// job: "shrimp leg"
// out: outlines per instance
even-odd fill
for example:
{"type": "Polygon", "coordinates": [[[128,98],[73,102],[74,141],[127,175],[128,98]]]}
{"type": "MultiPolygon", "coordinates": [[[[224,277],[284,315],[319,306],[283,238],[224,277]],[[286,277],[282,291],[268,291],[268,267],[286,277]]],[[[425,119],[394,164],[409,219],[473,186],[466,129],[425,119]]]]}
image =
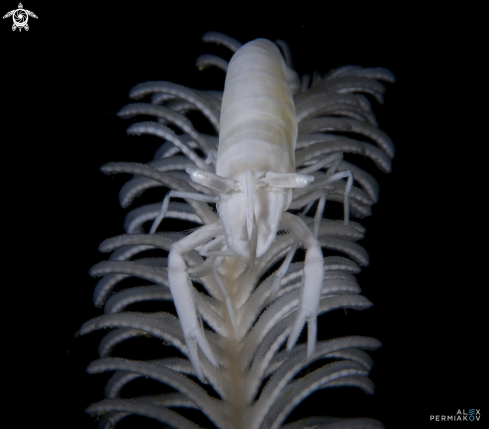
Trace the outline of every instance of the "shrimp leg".
{"type": "Polygon", "coordinates": [[[196,371],[198,378],[203,382],[205,382],[198,354],[197,344],[211,364],[216,368],[218,365],[211,347],[206,338],[200,318],[195,300],[193,287],[187,271],[187,267],[183,257],[185,253],[204,243],[210,238],[215,235],[222,232],[222,227],[219,221],[202,227],[193,233],[177,242],[172,245],[168,259],[168,277],[170,289],[182,328],[184,336],[189,352],[189,357],[196,371]]]}
{"type": "Polygon", "coordinates": [[[287,344],[287,350],[290,351],[297,341],[300,334],[305,323],[308,322],[308,335],[307,358],[311,357],[315,350],[317,329],[317,315],[324,275],[324,263],[322,251],[319,243],[303,220],[299,217],[286,212],[282,216],[281,224],[292,232],[303,245],[306,250],[306,255],[304,267],[303,283],[296,317],[291,330],[287,344]]]}

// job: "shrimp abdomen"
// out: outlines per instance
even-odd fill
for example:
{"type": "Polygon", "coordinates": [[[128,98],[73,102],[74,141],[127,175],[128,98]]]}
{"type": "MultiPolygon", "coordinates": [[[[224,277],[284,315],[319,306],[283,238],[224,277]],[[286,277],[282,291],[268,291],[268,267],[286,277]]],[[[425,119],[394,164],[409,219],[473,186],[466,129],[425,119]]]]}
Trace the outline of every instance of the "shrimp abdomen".
{"type": "Polygon", "coordinates": [[[267,39],[257,39],[243,46],[233,57],[229,65],[221,111],[219,146],[216,173],[221,176],[231,177],[244,172],[245,170],[266,172],[270,171],[290,173],[295,171],[294,153],[297,136],[297,123],[293,96],[286,79],[287,67],[277,46],[267,39]]]}

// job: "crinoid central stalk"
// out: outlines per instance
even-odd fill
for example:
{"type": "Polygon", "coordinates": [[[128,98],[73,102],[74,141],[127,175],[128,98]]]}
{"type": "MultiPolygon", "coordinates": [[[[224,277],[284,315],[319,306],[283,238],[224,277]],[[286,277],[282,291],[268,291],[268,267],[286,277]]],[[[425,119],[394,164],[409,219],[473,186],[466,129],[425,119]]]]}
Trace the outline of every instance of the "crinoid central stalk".
{"type": "Polygon", "coordinates": [[[226,412],[230,425],[230,429],[250,429],[250,419],[246,412],[249,408],[250,404],[245,391],[247,384],[247,376],[249,372],[243,367],[242,350],[242,342],[243,338],[240,333],[244,331],[242,324],[244,323],[241,318],[235,316],[238,315],[237,294],[240,289],[240,284],[243,279],[241,275],[246,267],[249,269],[249,263],[242,258],[231,257],[233,258],[224,258],[219,268],[219,273],[226,290],[228,291],[235,317],[236,329],[234,327],[224,302],[221,304],[221,311],[226,324],[227,338],[223,338],[221,344],[223,355],[223,363],[222,372],[228,383],[229,388],[228,392],[228,396],[225,402],[227,408],[226,412]]]}

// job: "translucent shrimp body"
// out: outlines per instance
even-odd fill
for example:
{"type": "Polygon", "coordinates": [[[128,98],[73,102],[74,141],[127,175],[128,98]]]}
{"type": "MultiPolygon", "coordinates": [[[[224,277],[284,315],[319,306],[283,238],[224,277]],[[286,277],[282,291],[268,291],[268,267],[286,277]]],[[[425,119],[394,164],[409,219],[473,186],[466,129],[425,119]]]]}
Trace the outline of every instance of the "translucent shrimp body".
{"type": "Polygon", "coordinates": [[[289,207],[291,199],[291,188],[296,187],[293,174],[291,187],[285,185],[286,176],[273,187],[271,181],[263,180],[268,172],[292,174],[296,172],[294,154],[298,130],[292,90],[298,88],[299,79],[296,73],[287,67],[276,45],[265,39],[258,39],[246,44],[237,51],[230,62],[226,79],[221,111],[219,143],[216,172],[219,176],[233,179],[239,183],[239,192],[231,193],[218,204],[218,208],[229,248],[239,255],[246,258],[251,258],[249,245],[254,225],[257,229],[256,257],[262,256],[275,238],[282,212],[289,207]]]}

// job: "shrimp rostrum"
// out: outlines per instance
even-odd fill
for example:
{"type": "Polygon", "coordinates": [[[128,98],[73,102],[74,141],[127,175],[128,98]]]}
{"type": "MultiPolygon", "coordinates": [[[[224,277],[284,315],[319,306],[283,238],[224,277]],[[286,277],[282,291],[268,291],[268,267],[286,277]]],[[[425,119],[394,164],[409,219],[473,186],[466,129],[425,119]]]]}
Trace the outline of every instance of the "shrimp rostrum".
{"type": "MultiPolygon", "coordinates": [[[[144,221],[153,220],[149,236],[164,237],[158,228],[164,218],[169,217],[194,221],[203,225],[190,234],[163,246],[170,249],[167,265],[167,281],[181,325],[185,345],[182,349],[191,359],[196,375],[203,381],[221,362],[218,342],[203,326],[202,320],[226,338],[241,341],[246,336],[262,310],[286,295],[283,286],[295,276],[300,277],[299,294],[295,295],[295,305],[285,306],[279,317],[287,320],[282,340],[287,342],[288,352],[294,347],[304,326],[308,326],[306,360],[314,355],[316,344],[316,321],[322,297],[326,270],[339,270],[344,258],[323,256],[322,247],[345,253],[354,260],[349,267],[368,264],[368,257],[362,247],[355,243],[363,234],[363,228],[349,218],[370,215],[370,206],[378,199],[378,184],[370,174],[343,159],[345,152],[369,157],[383,172],[389,172],[394,150],[391,140],[379,130],[368,99],[357,92],[366,92],[382,102],[384,87],[377,80],[394,81],[393,75],[386,69],[348,66],[337,69],[322,77],[318,73],[300,78],[293,69],[287,45],[279,40],[276,44],[264,39],[258,39],[244,45],[217,33],[207,33],[203,40],[224,44],[235,52],[229,64],[217,57],[205,56],[197,60],[200,67],[217,66],[227,71],[224,92],[191,90],[169,82],[149,82],[135,86],[129,95],[136,99],[152,93],[152,104],[132,104],[122,109],[119,116],[126,117],[142,114],[158,116],[159,123],[136,123],[127,132],[134,134],[152,134],[166,139],[154,161],[145,166],[134,164],[108,164],[102,168],[105,173],[128,172],[136,175],[121,192],[121,202],[126,205],[147,188],[164,185],[171,189],[160,206],[151,205],[129,214],[126,230],[130,233],[141,233],[144,221]],[[197,132],[184,114],[189,110],[199,110],[219,132],[219,139],[197,132]],[[266,280],[261,298],[251,297],[264,268],[282,259],[281,267],[266,280]],[[327,200],[343,203],[343,221],[329,221],[322,216],[327,200]],[[292,260],[298,246],[305,248],[305,259],[299,270],[292,260]],[[191,283],[198,278],[210,295],[204,299],[191,283]],[[358,134],[376,144],[345,137],[345,133],[358,134]],[[183,131],[177,135],[167,127],[168,122],[183,131]],[[245,306],[254,298],[256,310],[252,318],[253,309],[245,306]],[[218,218],[207,204],[216,203],[218,218]],[[312,217],[307,215],[317,201],[317,207],[312,217]],[[186,203],[175,202],[171,199],[184,199],[186,203]],[[288,213],[289,209],[297,210],[298,214],[288,213]]],[[[156,245],[145,238],[140,246],[156,245]]]]}

